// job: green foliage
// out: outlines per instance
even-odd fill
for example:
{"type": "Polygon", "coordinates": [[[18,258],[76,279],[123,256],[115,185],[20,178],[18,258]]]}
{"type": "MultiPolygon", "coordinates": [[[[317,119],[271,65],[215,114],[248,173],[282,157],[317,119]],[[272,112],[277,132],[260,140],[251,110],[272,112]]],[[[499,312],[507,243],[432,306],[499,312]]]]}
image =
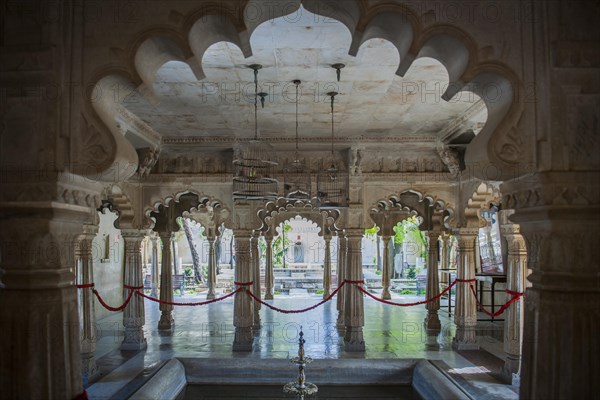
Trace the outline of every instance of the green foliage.
{"type": "Polygon", "coordinates": [[[193,267],[189,266],[186,266],[184,270],[184,276],[189,277],[193,276],[193,267]]]}
{"type": "Polygon", "coordinates": [[[372,228],[366,229],[365,230],[365,236],[371,239],[374,239],[378,231],[378,228],[375,224],[372,228]]]}
{"type": "Polygon", "coordinates": [[[273,241],[272,245],[273,249],[273,259],[274,265],[280,266],[283,265],[283,261],[287,250],[291,243],[292,243],[289,237],[290,236],[285,234],[292,230],[292,226],[287,223],[283,223],[283,232],[278,235],[273,241]]]}
{"type": "Polygon", "coordinates": [[[416,289],[414,290],[406,289],[404,289],[400,291],[400,294],[416,294],[416,289]]]}
{"type": "Polygon", "coordinates": [[[408,279],[416,279],[417,273],[416,266],[412,265],[411,265],[407,267],[405,271],[406,277],[408,279]]]}
{"type": "Polygon", "coordinates": [[[417,218],[413,216],[399,223],[393,228],[395,233],[394,240],[394,244],[401,244],[408,239],[415,243],[421,248],[421,252],[418,256],[425,258],[427,255],[427,239],[424,233],[419,230],[419,222],[417,218]]]}
{"type": "Polygon", "coordinates": [[[315,294],[321,295],[324,294],[324,290],[322,289],[317,289],[315,292],[315,294]]]}

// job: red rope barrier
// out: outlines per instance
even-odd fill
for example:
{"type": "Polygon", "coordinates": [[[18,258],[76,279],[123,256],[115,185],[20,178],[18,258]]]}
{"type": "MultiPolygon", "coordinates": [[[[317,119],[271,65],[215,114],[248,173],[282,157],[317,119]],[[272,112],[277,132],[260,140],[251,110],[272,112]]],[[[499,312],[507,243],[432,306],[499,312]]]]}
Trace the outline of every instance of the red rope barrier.
{"type": "Polygon", "coordinates": [[[238,282],[234,281],[234,285],[239,286],[252,286],[254,282],[253,281],[247,282],[238,282]]]}
{"type": "Polygon", "coordinates": [[[459,279],[457,278],[456,277],[455,282],[465,283],[469,283],[476,282],[476,280],[475,278],[469,279],[459,279]]]}
{"type": "Polygon", "coordinates": [[[526,294],[523,292],[518,292],[507,289],[505,289],[505,292],[510,295],[513,296],[523,296],[526,294]]]}
{"type": "Polygon", "coordinates": [[[96,285],[93,283],[90,283],[86,284],[81,284],[75,286],[79,289],[93,288],[96,285]]]}
{"type": "Polygon", "coordinates": [[[138,291],[136,293],[141,296],[149,300],[156,302],[160,304],[164,304],[178,306],[196,306],[205,305],[213,303],[224,300],[234,295],[242,290],[242,288],[239,288],[234,291],[222,297],[204,301],[202,302],[191,303],[171,302],[163,301],[159,299],[154,298],[147,295],[142,292],[138,291]]]}
{"type": "Polygon", "coordinates": [[[143,286],[132,286],[125,284],[122,286],[127,289],[134,290],[140,290],[144,288],[143,286]]]}
{"type": "Polygon", "coordinates": [[[110,311],[120,311],[124,309],[127,306],[131,299],[135,291],[134,290],[130,290],[127,298],[123,304],[121,306],[117,307],[112,307],[105,302],[100,295],[97,290],[93,289],[93,292],[96,296],[103,307],[110,311]]]}
{"type": "Polygon", "coordinates": [[[253,294],[250,290],[246,289],[246,293],[252,298],[256,301],[277,312],[288,314],[303,313],[314,309],[331,300],[344,285],[346,282],[345,280],[341,285],[332,292],[327,298],[316,304],[310,307],[304,309],[296,310],[286,310],[278,308],[262,300],[253,294]]]}
{"type": "Polygon", "coordinates": [[[425,304],[436,300],[440,298],[450,290],[451,290],[454,285],[458,282],[455,280],[445,289],[437,295],[429,299],[417,302],[411,303],[397,303],[382,299],[375,296],[362,287],[359,287],[359,290],[368,296],[375,300],[385,304],[403,307],[413,306],[425,304]]]}
{"type": "MultiPolygon", "coordinates": [[[[503,305],[500,308],[497,312],[491,312],[485,309],[481,303],[480,303],[473,285],[469,285],[472,292],[475,298],[477,304],[480,310],[490,317],[494,318],[502,314],[509,306],[520,298],[521,294],[517,293],[508,301],[503,305]]],[[[515,293],[517,292],[512,292],[515,293]]]]}

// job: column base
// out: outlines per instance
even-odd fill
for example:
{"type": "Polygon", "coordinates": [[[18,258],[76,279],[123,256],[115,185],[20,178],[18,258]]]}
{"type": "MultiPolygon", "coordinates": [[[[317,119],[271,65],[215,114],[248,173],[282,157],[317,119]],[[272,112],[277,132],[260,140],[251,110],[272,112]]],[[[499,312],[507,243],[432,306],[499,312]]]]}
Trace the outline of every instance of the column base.
{"type": "Polygon", "coordinates": [[[344,317],[343,312],[339,312],[338,315],[336,322],[336,325],[337,329],[342,331],[345,332],[345,321],[344,317]]]}
{"type": "Polygon", "coordinates": [[[206,299],[208,300],[212,300],[216,298],[216,296],[214,292],[215,291],[209,290],[209,292],[207,294],[206,299]]]}
{"type": "Polygon", "coordinates": [[[520,358],[512,358],[509,356],[507,356],[503,367],[501,373],[501,377],[503,381],[509,384],[513,385],[518,386],[520,382],[520,377],[518,373],[520,365],[520,358]],[[514,380],[515,382],[515,376],[519,382],[519,383],[515,385],[514,380]]]}
{"type": "Polygon", "coordinates": [[[365,352],[365,344],[363,336],[363,332],[362,327],[346,327],[346,334],[344,340],[344,350],[347,352],[365,352]]]}
{"type": "Polygon", "coordinates": [[[324,291],[323,295],[323,299],[327,299],[331,294],[330,291],[324,291]]]}
{"type": "Polygon", "coordinates": [[[152,290],[150,294],[150,297],[157,298],[158,298],[159,294],[157,290],[153,289],[152,290]]]}
{"type": "Polygon", "coordinates": [[[82,355],[82,374],[83,384],[87,385],[96,381],[100,377],[100,372],[97,366],[95,358],[93,354],[89,355],[82,355]]]}
{"type": "Polygon", "coordinates": [[[457,327],[456,335],[453,339],[452,346],[454,350],[479,350],[476,339],[475,328],[471,328],[457,327]]]}
{"type": "Polygon", "coordinates": [[[174,319],[170,313],[167,314],[163,313],[160,318],[158,325],[158,329],[161,330],[172,330],[174,326],[174,319]]]}
{"type": "Polygon", "coordinates": [[[251,352],[253,349],[253,340],[252,327],[247,327],[241,328],[235,327],[235,335],[233,344],[232,349],[235,352],[251,352]]]}
{"type": "Polygon", "coordinates": [[[120,345],[121,350],[128,351],[139,351],[147,349],[147,342],[142,332],[132,334],[128,335],[126,330],[124,341],[120,345]]]}
{"type": "Polygon", "coordinates": [[[439,333],[441,330],[441,323],[438,314],[437,310],[428,310],[428,315],[425,317],[424,322],[424,326],[427,331],[428,335],[432,334],[439,333]]]}
{"type": "Polygon", "coordinates": [[[273,300],[273,293],[271,293],[268,289],[265,293],[265,295],[264,299],[267,300],[273,300]]]}
{"type": "Polygon", "coordinates": [[[382,296],[381,298],[385,300],[390,300],[392,298],[391,293],[390,294],[389,288],[384,287],[382,292],[382,296]]]}

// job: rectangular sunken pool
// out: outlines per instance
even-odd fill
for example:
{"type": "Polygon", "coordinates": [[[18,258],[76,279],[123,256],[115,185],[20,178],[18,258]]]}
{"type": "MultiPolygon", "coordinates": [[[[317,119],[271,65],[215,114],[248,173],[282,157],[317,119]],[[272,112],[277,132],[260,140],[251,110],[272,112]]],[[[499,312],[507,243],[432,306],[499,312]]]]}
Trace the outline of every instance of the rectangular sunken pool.
{"type": "MultiPolygon", "coordinates": [[[[233,400],[254,399],[283,400],[298,399],[293,395],[283,393],[282,385],[278,386],[272,385],[188,385],[179,399],[184,400],[217,400],[224,399],[233,400]]],[[[312,396],[307,396],[305,400],[323,400],[336,399],[357,400],[361,399],[402,400],[420,400],[421,398],[411,386],[389,385],[320,385],[318,393],[312,396]]]]}

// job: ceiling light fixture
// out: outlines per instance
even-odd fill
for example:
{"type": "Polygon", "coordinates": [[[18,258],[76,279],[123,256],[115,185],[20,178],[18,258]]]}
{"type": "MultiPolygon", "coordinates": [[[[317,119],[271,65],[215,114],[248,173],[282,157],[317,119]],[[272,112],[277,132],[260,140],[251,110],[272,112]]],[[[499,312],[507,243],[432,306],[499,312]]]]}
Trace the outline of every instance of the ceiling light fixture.
{"type": "Polygon", "coordinates": [[[299,125],[298,116],[299,90],[300,80],[294,80],[293,82],[296,88],[296,96],[295,100],[296,110],[296,137],[294,158],[291,163],[287,163],[284,167],[284,196],[290,200],[311,199],[311,181],[310,170],[300,158],[299,153],[299,135],[298,131],[299,125]]]}
{"type": "Polygon", "coordinates": [[[264,99],[267,94],[258,92],[258,71],[263,67],[258,64],[253,64],[249,66],[254,72],[255,95],[254,96],[254,138],[247,143],[236,143],[234,150],[233,200],[273,200],[277,198],[277,187],[278,183],[275,176],[275,169],[278,164],[274,156],[272,145],[258,139],[258,100],[260,96],[262,105],[264,108],[264,99]]]}

